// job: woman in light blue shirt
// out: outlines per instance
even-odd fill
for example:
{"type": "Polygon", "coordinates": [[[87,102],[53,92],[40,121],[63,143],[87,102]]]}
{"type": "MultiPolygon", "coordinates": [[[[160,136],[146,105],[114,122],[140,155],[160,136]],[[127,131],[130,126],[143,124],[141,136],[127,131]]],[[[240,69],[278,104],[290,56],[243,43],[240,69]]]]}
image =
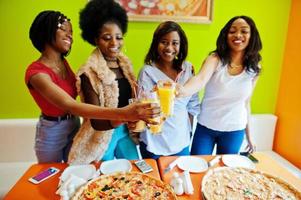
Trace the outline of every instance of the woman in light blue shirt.
{"type": "MultiPolygon", "coordinates": [[[[185,60],[187,55],[188,45],[187,39],[185,34],[181,27],[176,22],[168,21],[160,24],[154,33],[150,49],[145,58],[145,64],[140,72],[138,82],[140,86],[143,86],[144,90],[148,91],[152,90],[159,80],[166,80],[178,83],[183,84],[191,77],[193,76],[193,66],[185,60]]],[[[196,116],[199,112],[199,103],[198,94],[193,95],[193,96],[175,99],[174,104],[174,114],[166,119],[164,122],[161,133],[155,135],[146,130],[140,134],[140,150],[143,158],[152,158],[156,159],[160,156],[175,155],[189,155],[190,134],[192,126],[190,119],[190,116],[196,116]]]]}

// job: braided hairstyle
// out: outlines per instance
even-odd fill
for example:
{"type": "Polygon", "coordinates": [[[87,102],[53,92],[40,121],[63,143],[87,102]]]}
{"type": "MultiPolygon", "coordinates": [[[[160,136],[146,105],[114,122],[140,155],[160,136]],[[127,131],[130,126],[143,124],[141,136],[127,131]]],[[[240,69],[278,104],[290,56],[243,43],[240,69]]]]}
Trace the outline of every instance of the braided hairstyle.
{"type": "MultiPolygon", "coordinates": [[[[39,13],[34,20],[30,28],[29,35],[31,41],[34,47],[40,52],[41,52],[45,49],[45,45],[53,43],[56,39],[56,32],[60,25],[66,21],[70,21],[70,19],[65,16],[65,15],[58,11],[48,10],[39,13]]],[[[70,52],[67,52],[62,55],[65,56],[70,52]]]]}

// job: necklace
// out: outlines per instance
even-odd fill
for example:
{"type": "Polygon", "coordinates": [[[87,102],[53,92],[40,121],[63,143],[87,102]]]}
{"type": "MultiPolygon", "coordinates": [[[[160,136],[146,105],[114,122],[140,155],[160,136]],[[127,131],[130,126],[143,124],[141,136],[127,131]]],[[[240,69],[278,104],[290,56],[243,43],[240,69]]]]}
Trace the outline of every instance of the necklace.
{"type": "Polygon", "coordinates": [[[231,68],[239,68],[243,66],[242,64],[237,65],[233,63],[230,63],[229,66],[231,68]]]}
{"type": "Polygon", "coordinates": [[[61,72],[63,70],[59,67],[55,66],[53,66],[57,71],[61,72]]]}
{"type": "Polygon", "coordinates": [[[104,59],[108,62],[116,62],[117,61],[117,57],[113,58],[108,57],[104,57],[104,59]]]}
{"type": "Polygon", "coordinates": [[[107,66],[112,69],[114,69],[119,68],[119,64],[118,66],[117,62],[107,62],[107,66]]]}
{"type": "Polygon", "coordinates": [[[64,60],[60,60],[52,59],[48,58],[48,56],[43,56],[38,60],[50,68],[54,71],[64,79],[65,79],[66,75],[66,70],[65,65],[63,61],[64,60]]]}

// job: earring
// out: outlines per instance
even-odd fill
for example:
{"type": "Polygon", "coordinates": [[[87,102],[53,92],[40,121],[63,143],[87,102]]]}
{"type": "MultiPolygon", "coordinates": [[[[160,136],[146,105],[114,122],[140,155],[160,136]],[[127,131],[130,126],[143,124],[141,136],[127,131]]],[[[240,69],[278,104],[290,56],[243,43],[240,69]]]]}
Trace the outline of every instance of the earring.
{"type": "Polygon", "coordinates": [[[175,59],[176,60],[178,60],[178,56],[176,54],[175,59]]]}

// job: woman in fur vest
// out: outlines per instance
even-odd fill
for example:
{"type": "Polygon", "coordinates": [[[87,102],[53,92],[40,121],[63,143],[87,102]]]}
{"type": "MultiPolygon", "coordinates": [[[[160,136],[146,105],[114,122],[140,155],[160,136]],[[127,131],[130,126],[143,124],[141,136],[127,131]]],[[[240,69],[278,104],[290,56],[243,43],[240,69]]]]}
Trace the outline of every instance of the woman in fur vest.
{"type": "MultiPolygon", "coordinates": [[[[120,52],[123,45],[123,36],[127,30],[127,25],[128,21],[126,11],[117,3],[111,0],[91,0],[80,13],[80,25],[83,39],[96,47],[84,65],[79,70],[78,74],[77,87],[82,101],[102,107],[123,107],[127,105],[129,100],[134,94],[134,88],[136,85],[136,79],[133,73],[132,66],[127,57],[120,52]]],[[[138,159],[138,156],[135,144],[129,135],[128,127],[121,121],[102,120],[85,118],[82,127],[75,137],[68,161],[72,164],[86,164],[96,160],[110,160],[116,158],[138,159]]]]}

